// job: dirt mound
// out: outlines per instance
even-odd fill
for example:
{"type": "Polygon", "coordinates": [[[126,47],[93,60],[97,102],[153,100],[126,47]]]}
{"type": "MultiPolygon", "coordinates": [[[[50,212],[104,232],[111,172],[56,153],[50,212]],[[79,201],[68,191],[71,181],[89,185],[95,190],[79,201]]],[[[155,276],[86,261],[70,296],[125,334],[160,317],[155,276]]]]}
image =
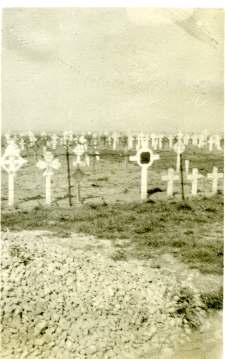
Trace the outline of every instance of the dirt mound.
{"type": "Polygon", "coordinates": [[[24,232],[20,234],[9,233],[2,236],[2,310],[1,337],[2,341],[1,352],[1,358],[36,358],[40,359],[71,358],[118,358],[123,359],[159,357],[164,348],[170,349],[183,336],[185,323],[183,313],[180,317],[176,311],[178,300],[177,294],[182,285],[172,273],[164,273],[160,270],[151,268],[144,262],[138,265],[134,262],[116,261],[97,251],[88,251],[81,248],[64,247],[55,241],[51,241],[46,235],[36,235],[31,232],[24,232]]]}

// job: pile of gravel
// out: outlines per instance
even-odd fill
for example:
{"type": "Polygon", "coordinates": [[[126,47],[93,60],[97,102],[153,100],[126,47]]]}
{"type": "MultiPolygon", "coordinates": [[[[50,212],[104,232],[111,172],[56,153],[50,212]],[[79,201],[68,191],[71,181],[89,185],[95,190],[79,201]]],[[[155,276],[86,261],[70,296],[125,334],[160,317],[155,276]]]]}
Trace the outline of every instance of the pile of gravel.
{"type": "Polygon", "coordinates": [[[77,359],[86,358],[121,358],[159,358],[162,351],[169,348],[182,337],[181,318],[173,315],[173,307],[176,299],[175,294],[179,284],[173,274],[164,273],[158,269],[151,268],[143,261],[140,265],[136,262],[116,261],[96,251],[65,247],[60,242],[52,241],[45,235],[38,235],[23,231],[22,235],[9,233],[2,236],[2,287],[1,358],[15,358],[62,359],[73,358],[77,359]]]}

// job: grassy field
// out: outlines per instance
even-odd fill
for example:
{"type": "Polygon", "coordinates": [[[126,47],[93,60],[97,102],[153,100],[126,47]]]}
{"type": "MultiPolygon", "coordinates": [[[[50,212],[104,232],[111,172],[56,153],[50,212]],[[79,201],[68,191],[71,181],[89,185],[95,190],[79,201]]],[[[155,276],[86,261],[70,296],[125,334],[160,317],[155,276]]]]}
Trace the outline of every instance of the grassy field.
{"type": "MultiPolygon", "coordinates": [[[[139,258],[149,258],[154,253],[171,253],[192,268],[196,268],[205,273],[223,274],[223,185],[221,180],[219,186],[219,194],[215,196],[210,195],[210,183],[205,177],[199,181],[199,195],[194,199],[190,197],[190,183],[184,178],[185,186],[186,202],[181,202],[180,185],[179,181],[175,183],[175,193],[173,198],[168,200],[166,196],[166,184],[161,181],[161,176],[170,167],[176,167],[176,154],[168,148],[160,151],[160,160],[155,162],[149,170],[149,190],[153,193],[145,204],[140,202],[140,168],[133,163],[129,163],[122,150],[114,151],[104,148],[100,149],[101,159],[96,165],[83,168],[84,174],[81,183],[81,191],[82,205],[76,204],[76,180],[71,157],[73,207],[68,207],[66,168],[65,156],[62,147],[57,150],[55,154],[62,163],[60,170],[56,171],[52,183],[52,192],[53,202],[51,208],[46,208],[44,204],[44,178],[40,170],[36,166],[37,159],[42,158],[39,151],[37,158],[31,149],[27,156],[28,163],[21,169],[16,178],[15,189],[15,197],[16,203],[14,211],[7,208],[7,175],[3,172],[2,179],[2,225],[3,231],[6,227],[12,230],[35,229],[46,229],[54,232],[62,236],[69,236],[71,232],[79,232],[114,241],[118,248],[116,259],[122,259],[131,256],[139,258]],[[116,244],[119,239],[121,244],[116,244]]],[[[204,149],[190,147],[184,152],[184,159],[190,159],[190,169],[196,166],[204,177],[216,165],[223,172],[223,151],[208,152],[204,149]]]]}
{"type": "Polygon", "coordinates": [[[184,203],[173,200],[167,201],[150,201],[146,203],[102,204],[89,204],[71,209],[54,206],[50,208],[39,206],[29,210],[2,211],[2,230],[11,229],[9,230],[40,229],[49,230],[60,236],[70,236],[70,232],[79,232],[114,241],[120,238],[120,244],[118,250],[118,259],[134,256],[138,258],[149,258],[154,253],[171,253],[178,257],[192,268],[196,268],[205,273],[222,274],[223,268],[223,196],[219,195],[209,198],[190,200],[184,203]]]}
{"type": "MultiPolygon", "coordinates": [[[[84,173],[80,187],[82,203],[125,203],[136,202],[140,200],[140,168],[138,165],[128,161],[128,154],[135,154],[135,151],[126,153],[122,150],[114,151],[104,148],[100,148],[100,160],[94,169],[92,158],[90,167],[81,168],[84,173]]],[[[25,150],[22,154],[28,161],[26,165],[22,167],[15,178],[15,206],[21,209],[31,209],[44,203],[45,189],[45,179],[41,171],[36,166],[37,160],[41,158],[41,150],[37,153],[37,157],[31,149],[28,153],[25,150]]],[[[166,173],[169,167],[175,168],[176,164],[176,152],[166,149],[157,152],[160,156],[160,160],[154,162],[148,173],[148,188],[153,191],[156,187],[159,191],[153,195],[155,200],[166,200],[166,182],[161,181],[161,176],[166,173]]],[[[208,152],[204,149],[193,148],[191,145],[183,154],[184,159],[190,159],[190,172],[193,167],[197,167],[202,175],[206,176],[207,173],[212,172],[213,166],[217,166],[220,172],[223,171],[223,155],[222,151],[208,152]]],[[[60,207],[68,207],[68,201],[67,195],[68,191],[67,176],[65,156],[65,149],[59,147],[55,153],[61,163],[61,168],[55,174],[52,179],[52,199],[54,203],[60,207]]],[[[199,196],[209,195],[211,188],[211,182],[204,176],[199,182],[199,196]]],[[[2,208],[7,210],[7,174],[2,172],[2,208]]],[[[76,199],[77,179],[75,176],[75,170],[72,164],[75,156],[71,156],[71,163],[73,204],[76,204],[76,199]]],[[[174,184],[174,198],[180,201],[180,184],[178,180],[174,184]]],[[[190,197],[191,185],[185,176],[184,180],[185,194],[190,197]]],[[[219,182],[219,190],[223,191],[222,181],[219,182]]]]}
{"type": "MultiPolygon", "coordinates": [[[[223,255],[223,185],[221,180],[219,187],[220,195],[210,196],[210,183],[205,177],[199,181],[199,196],[195,199],[190,198],[190,183],[184,177],[186,200],[184,204],[181,200],[180,187],[179,181],[175,183],[175,193],[173,198],[168,200],[166,196],[166,183],[161,182],[161,176],[170,167],[176,167],[176,154],[167,148],[159,152],[160,160],[155,162],[149,170],[149,190],[153,192],[147,203],[140,203],[140,168],[135,164],[129,163],[124,151],[113,151],[100,147],[101,159],[95,166],[85,167],[81,185],[82,207],[76,204],[76,179],[71,159],[73,207],[68,207],[66,165],[63,147],[57,149],[55,154],[61,162],[61,168],[55,172],[52,182],[52,190],[53,204],[49,209],[44,206],[44,178],[40,170],[36,166],[37,160],[41,158],[41,151],[36,154],[31,150],[21,155],[27,158],[28,162],[17,174],[15,184],[15,209],[11,211],[7,206],[7,175],[2,173],[2,227],[14,230],[33,229],[37,228],[48,229],[62,235],[68,235],[73,231],[95,235],[99,238],[106,238],[116,242],[116,239],[129,240],[129,245],[123,245],[118,251],[118,259],[128,256],[135,256],[139,258],[147,258],[152,255],[153,250],[172,253],[177,256],[192,267],[208,273],[222,273],[223,255]]],[[[190,146],[185,152],[183,157],[190,160],[190,169],[196,166],[204,177],[215,165],[223,172],[223,151],[208,152],[204,149],[200,149],[190,146]]]]}

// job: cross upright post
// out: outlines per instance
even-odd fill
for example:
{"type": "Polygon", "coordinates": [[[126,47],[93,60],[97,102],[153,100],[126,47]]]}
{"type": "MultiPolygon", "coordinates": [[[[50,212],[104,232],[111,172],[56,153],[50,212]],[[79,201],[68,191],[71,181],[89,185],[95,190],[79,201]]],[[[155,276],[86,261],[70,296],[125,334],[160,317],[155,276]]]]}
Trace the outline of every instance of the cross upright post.
{"type": "Polygon", "coordinates": [[[131,156],[129,157],[130,161],[132,161],[137,162],[140,167],[141,167],[141,197],[142,201],[147,199],[147,194],[148,174],[148,168],[152,165],[154,161],[159,159],[160,158],[158,154],[153,154],[153,153],[148,147],[147,142],[146,145],[137,151],[136,155],[135,156],[131,156]]]}
{"type": "Polygon", "coordinates": [[[189,174],[187,178],[192,182],[191,194],[192,196],[196,196],[197,195],[198,185],[198,180],[204,176],[200,174],[199,173],[197,168],[193,168],[192,170],[192,174],[189,174]]]}
{"type": "Polygon", "coordinates": [[[37,164],[37,167],[42,170],[44,170],[43,175],[45,178],[45,200],[47,205],[50,205],[51,203],[51,179],[54,173],[54,169],[55,170],[59,169],[60,165],[60,163],[58,159],[54,159],[54,157],[52,153],[48,151],[46,151],[44,155],[44,160],[39,160],[37,164]]]}
{"type": "Polygon", "coordinates": [[[162,180],[165,181],[167,181],[167,196],[171,197],[172,195],[173,197],[173,185],[174,181],[178,180],[179,179],[179,175],[176,174],[173,168],[169,168],[168,170],[168,174],[163,176],[162,175],[162,180]]]}
{"type": "Polygon", "coordinates": [[[220,178],[223,178],[223,173],[219,173],[218,170],[218,168],[214,166],[213,169],[212,173],[207,174],[207,178],[211,180],[212,180],[212,193],[215,194],[218,192],[218,183],[220,178]]]}
{"type": "Polygon", "coordinates": [[[215,143],[214,139],[211,135],[208,141],[209,147],[209,151],[212,152],[214,143],[215,143]]]}

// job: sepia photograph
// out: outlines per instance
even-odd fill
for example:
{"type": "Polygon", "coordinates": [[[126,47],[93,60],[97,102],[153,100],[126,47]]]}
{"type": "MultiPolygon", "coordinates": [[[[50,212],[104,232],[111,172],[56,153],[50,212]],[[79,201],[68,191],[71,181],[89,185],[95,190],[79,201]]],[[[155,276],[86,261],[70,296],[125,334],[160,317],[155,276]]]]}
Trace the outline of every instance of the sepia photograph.
{"type": "Polygon", "coordinates": [[[224,9],[216,7],[97,6],[54,6],[54,1],[51,7],[2,7],[1,12],[1,283],[1,307],[0,358],[5,359],[223,359],[224,169],[224,9]]]}

